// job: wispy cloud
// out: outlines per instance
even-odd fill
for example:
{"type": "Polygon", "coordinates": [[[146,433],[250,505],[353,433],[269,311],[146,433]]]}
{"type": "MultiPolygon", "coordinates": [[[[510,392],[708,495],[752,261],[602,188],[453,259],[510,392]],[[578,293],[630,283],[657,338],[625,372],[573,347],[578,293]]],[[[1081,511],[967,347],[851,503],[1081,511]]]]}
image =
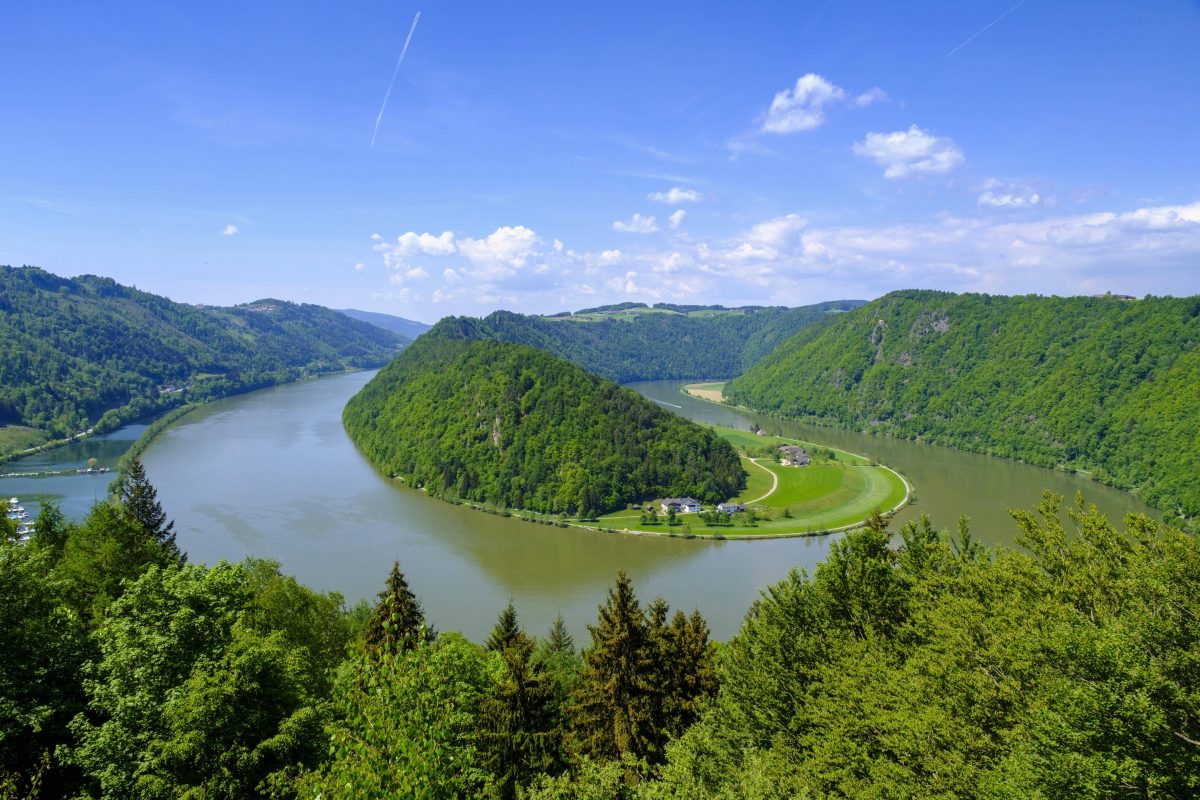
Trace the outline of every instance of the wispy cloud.
{"type": "Polygon", "coordinates": [[[1031,187],[990,177],[983,184],[982,191],[977,198],[977,205],[995,208],[1012,209],[1026,209],[1038,207],[1046,201],[1041,192],[1031,187]]]}
{"type": "Polygon", "coordinates": [[[853,153],[868,158],[885,167],[884,178],[894,179],[923,174],[940,174],[948,172],[961,164],[966,158],[951,138],[931,135],[914,124],[906,131],[897,131],[889,133],[868,133],[863,141],[854,144],[853,153]]]}
{"type": "Polygon", "coordinates": [[[614,231],[628,233],[647,234],[657,232],[659,229],[655,216],[644,216],[639,213],[634,213],[628,221],[622,220],[613,221],[611,227],[614,231]]]}
{"type": "Polygon", "coordinates": [[[223,236],[231,236],[235,235],[239,233],[239,229],[236,225],[228,224],[222,229],[221,234],[223,236]]]}
{"type": "Polygon", "coordinates": [[[859,94],[855,99],[855,105],[859,107],[867,107],[874,104],[888,101],[890,99],[887,93],[879,87],[873,87],[859,94]]]}
{"type": "Polygon", "coordinates": [[[678,229],[682,224],[688,213],[683,209],[678,209],[670,215],[668,219],[670,228],[674,230],[678,229]]]}
{"type": "Polygon", "coordinates": [[[702,200],[702,195],[697,191],[693,189],[687,189],[679,187],[674,187],[666,191],[654,192],[647,195],[647,199],[653,202],[675,205],[686,203],[694,203],[702,200]]]}

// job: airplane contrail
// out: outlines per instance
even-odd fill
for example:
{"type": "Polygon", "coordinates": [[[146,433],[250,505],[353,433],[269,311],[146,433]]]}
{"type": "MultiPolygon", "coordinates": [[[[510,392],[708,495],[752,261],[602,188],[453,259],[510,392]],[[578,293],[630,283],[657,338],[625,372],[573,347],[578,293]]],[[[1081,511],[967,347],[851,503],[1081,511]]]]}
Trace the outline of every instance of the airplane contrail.
{"type": "Polygon", "coordinates": [[[392,89],[402,63],[418,23],[421,12],[418,10],[415,16],[401,51],[378,114],[371,139],[371,148],[373,148],[378,130],[392,89]]]}
{"type": "Polygon", "coordinates": [[[1016,10],[1026,2],[1026,0],[1021,0],[1005,12],[950,51],[946,55],[947,58],[964,47],[980,35],[1002,20],[1016,10]]]}

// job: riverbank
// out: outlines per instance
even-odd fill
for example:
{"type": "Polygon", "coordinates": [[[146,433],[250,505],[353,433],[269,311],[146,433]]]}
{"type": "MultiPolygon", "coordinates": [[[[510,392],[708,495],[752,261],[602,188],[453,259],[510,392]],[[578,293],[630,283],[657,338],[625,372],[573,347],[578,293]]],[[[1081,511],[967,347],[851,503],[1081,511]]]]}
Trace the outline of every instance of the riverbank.
{"type": "Polygon", "coordinates": [[[745,511],[733,515],[680,513],[670,522],[665,514],[648,520],[641,503],[634,509],[615,511],[590,520],[571,519],[562,514],[548,514],[457,499],[437,498],[476,511],[531,523],[623,535],[716,540],[754,540],[822,536],[862,527],[875,511],[889,518],[913,501],[912,484],[896,470],[847,451],[787,437],[763,436],[715,425],[713,429],[740,449],[742,458],[753,471],[744,491],[730,501],[744,507],[745,511]],[[805,446],[816,456],[810,465],[796,467],[779,464],[773,455],[748,456],[753,448],[769,452],[784,444],[805,446]]]}

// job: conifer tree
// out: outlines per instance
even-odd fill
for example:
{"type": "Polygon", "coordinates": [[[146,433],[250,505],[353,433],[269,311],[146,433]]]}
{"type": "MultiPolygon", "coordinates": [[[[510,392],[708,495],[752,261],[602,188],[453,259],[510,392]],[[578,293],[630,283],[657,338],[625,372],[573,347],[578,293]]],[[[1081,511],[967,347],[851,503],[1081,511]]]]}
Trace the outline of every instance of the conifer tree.
{"type": "Polygon", "coordinates": [[[414,649],[420,641],[433,638],[425,627],[423,608],[409,587],[396,560],[388,577],[386,589],[379,594],[379,601],[367,624],[364,639],[368,652],[393,654],[414,649]]]}
{"type": "Polygon", "coordinates": [[[181,563],[186,562],[186,556],[177,545],[173,521],[169,520],[157,498],[157,492],[148,479],[143,464],[137,459],[133,459],[122,473],[118,486],[118,495],[120,506],[126,517],[137,522],[165,551],[181,563]]]}
{"type": "Polygon", "coordinates": [[[597,759],[614,760],[629,754],[639,759],[656,760],[661,756],[658,732],[654,723],[659,691],[655,682],[656,662],[656,646],[628,576],[622,570],[606,602],[599,610],[599,624],[589,627],[592,637],[591,647],[584,653],[584,668],[572,697],[573,739],[580,752],[597,759]]]}
{"type": "Polygon", "coordinates": [[[713,647],[709,639],[708,625],[697,609],[688,617],[681,611],[677,611],[670,625],[662,625],[658,630],[661,698],[660,729],[665,737],[679,736],[698,719],[702,701],[715,695],[718,687],[713,660],[713,647]]]}
{"type": "Polygon", "coordinates": [[[490,635],[486,646],[488,650],[502,652],[507,648],[517,643],[518,638],[528,639],[520,627],[514,605],[510,600],[506,608],[502,611],[490,635]]]}
{"type": "Polygon", "coordinates": [[[574,657],[576,651],[573,638],[567,629],[563,618],[560,614],[555,619],[543,649],[543,655],[547,658],[561,654],[574,657]]]}
{"type": "Polygon", "coordinates": [[[494,777],[493,787],[499,797],[509,800],[517,796],[518,787],[524,786],[537,774],[558,771],[562,762],[555,687],[542,662],[532,658],[535,645],[520,627],[512,602],[501,613],[489,640],[488,649],[500,653],[504,666],[504,675],[491,696],[481,704],[479,745],[483,763],[494,777]]]}

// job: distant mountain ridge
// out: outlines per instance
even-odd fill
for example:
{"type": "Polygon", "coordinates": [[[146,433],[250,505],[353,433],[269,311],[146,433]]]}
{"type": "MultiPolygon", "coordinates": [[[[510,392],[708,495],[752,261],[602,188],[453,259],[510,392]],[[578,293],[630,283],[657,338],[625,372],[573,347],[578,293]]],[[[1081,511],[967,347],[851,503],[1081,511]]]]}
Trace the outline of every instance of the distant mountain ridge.
{"type": "Polygon", "coordinates": [[[398,334],[411,341],[432,328],[432,326],[421,322],[383,313],[366,311],[355,309],[336,309],[341,313],[352,318],[398,334]]]}
{"type": "Polygon", "coordinates": [[[93,427],[100,431],[186,401],[202,400],[290,380],[308,374],[382,365],[398,352],[405,341],[395,334],[320,306],[267,299],[228,308],[185,305],[95,276],[63,278],[37,268],[0,266],[0,426],[24,425],[62,437],[93,427]]]}
{"type": "Polygon", "coordinates": [[[921,291],[894,292],[816,328],[804,329],[725,388],[726,400],[758,410],[946,444],[1046,466],[1091,471],[1100,479],[1135,491],[1177,523],[1195,526],[1200,510],[1200,297],[1131,300],[1115,297],[1013,297],[921,291]]]}
{"type": "Polygon", "coordinates": [[[602,377],[620,382],[663,379],[724,378],[741,373],[799,330],[862,305],[864,301],[832,301],[798,308],[768,307],[725,308],[718,306],[649,306],[639,303],[626,303],[549,316],[534,316],[499,310],[483,318],[444,317],[426,335],[449,339],[490,339],[529,345],[565,358],[602,377]]]}
{"type": "Polygon", "coordinates": [[[734,448],[712,430],[667,412],[643,397],[549,353],[528,346],[489,340],[472,341],[423,336],[380,372],[344,407],[343,422],[360,449],[380,469],[436,496],[540,512],[590,515],[624,508],[626,504],[656,497],[690,495],[709,503],[724,500],[743,489],[746,477],[734,448]]]}

